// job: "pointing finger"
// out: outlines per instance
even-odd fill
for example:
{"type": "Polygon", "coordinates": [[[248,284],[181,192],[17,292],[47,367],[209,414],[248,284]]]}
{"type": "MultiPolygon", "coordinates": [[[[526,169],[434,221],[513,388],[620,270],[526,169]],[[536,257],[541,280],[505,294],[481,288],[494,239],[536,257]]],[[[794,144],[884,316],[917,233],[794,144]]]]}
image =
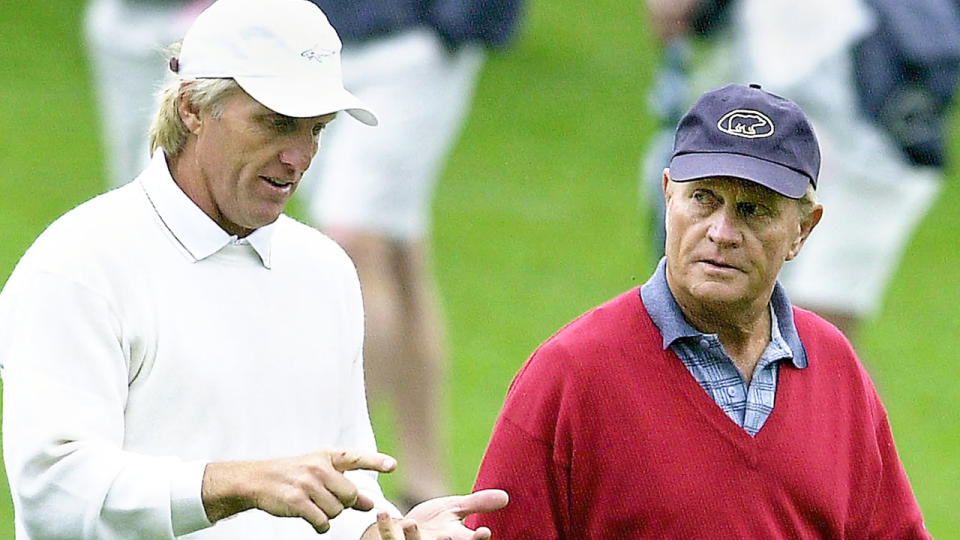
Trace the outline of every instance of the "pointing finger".
{"type": "Polygon", "coordinates": [[[345,451],[335,451],[331,456],[331,462],[334,468],[341,472],[353,470],[371,470],[386,473],[393,471],[396,467],[397,463],[395,459],[388,455],[374,452],[368,453],[361,453],[343,450],[345,451]]]}

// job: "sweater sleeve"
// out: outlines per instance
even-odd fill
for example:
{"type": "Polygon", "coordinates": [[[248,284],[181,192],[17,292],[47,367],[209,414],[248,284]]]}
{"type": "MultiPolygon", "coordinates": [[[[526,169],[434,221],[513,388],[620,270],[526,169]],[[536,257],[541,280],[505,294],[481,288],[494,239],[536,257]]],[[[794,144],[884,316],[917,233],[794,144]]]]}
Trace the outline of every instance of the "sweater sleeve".
{"type": "MultiPolygon", "coordinates": [[[[347,383],[342,391],[343,399],[341,426],[344,426],[337,446],[344,449],[354,449],[366,452],[377,452],[377,447],[369,418],[365,396],[362,359],[358,358],[349,369],[347,383]]],[[[376,521],[376,514],[381,511],[387,511],[392,517],[401,518],[400,512],[385,498],[379,485],[377,472],[358,470],[345,472],[345,476],[352,481],[360,492],[374,500],[374,510],[364,512],[351,509],[346,509],[331,521],[330,533],[335,537],[352,538],[359,538],[363,531],[376,521]]]]}
{"type": "Polygon", "coordinates": [[[877,443],[882,462],[880,484],[870,524],[870,538],[879,539],[928,539],[932,537],[925,527],[919,506],[912,491],[907,475],[897,453],[887,415],[878,397],[875,394],[877,415],[876,430],[877,443]]]}
{"type": "Polygon", "coordinates": [[[467,523],[472,526],[487,526],[498,539],[553,539],[569,537],[569,498],[570,466],[565,448],[568,441],[564,433],[561,404],[564,392],[563,377],[554,366],[553,358],[541,348],[520,372],[511,386],[501,413],[496,423],[476,480],[475,489],[496,488],[506,490],[510,497],[509,505],[500,511],[472,516],[467,523]]]}
{"type": "Polygon", "coordinates": [[[490,528],[496,538],[505,540],[537,538],[546,540],[562,538],[566,536],[563,532],[566,513],[568,479],[567,468],[553,461],[550,446],[534,438],[505,417],[500,417],[481,465],[475,485],[474,490],[493,488],[506,490],[510,497],[510,503],[500,511],[470,516],[466,522],[472,529],[482,525],[490,528]]]}
{"type": "Polygon", "coordinates": [[[19,527],[34,538],[110,539],[131,538],[170,538],[209,526],[200,498],[203,463],[187,463],[173,457],[141,455],[123,450],[124,415],[128,386],[128,366],[121,342],[121,323],[106,299],[86,286],[44,271],[15,273],[0,297],[0,365],[3,377],[3,440],[4,456],[19,527]]]}
{"type": "MultiPolygon", "coordinates": [[[[344,330],[353,344],[353,361],[343,366],[343,379],[340,385],[339,432],[337,443],[338,448],[360,450],[366,452],[377,452],[377,446],[369,416],[365,390],[363,358],[362,354],[364,325],[362,301],[358,277],[352,265],[344,254],[341,261],[344,266],[343,301],[344,310],[343,315],[344,330]]],[[[351,509],[346,509],[330,522],[331,526],[329,533],[334,537],[357,538],[375,521],[378,512],[387,511],[391,516],[399,518],[401,514],[384,496],[378,482],[378,473],[371,471],[358,470],[345,472],[345,476],[355,484],[358,490],[374,500],[374,510],[364,512],[351,509]]]]}

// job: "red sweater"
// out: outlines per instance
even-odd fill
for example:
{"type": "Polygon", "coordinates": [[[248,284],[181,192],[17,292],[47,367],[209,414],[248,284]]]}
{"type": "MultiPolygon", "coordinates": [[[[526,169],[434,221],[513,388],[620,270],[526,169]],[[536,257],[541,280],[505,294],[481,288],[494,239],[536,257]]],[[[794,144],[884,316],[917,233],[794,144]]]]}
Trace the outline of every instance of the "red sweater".
{"type": "Polygon", "coordinates": [[[787,362],[781,365],[774,412],[755,438],[728,418],[670,350],[663,351],[660,334],[648,315],[635,289],[579,317],[540,347],[521,370],[510,388],[479,472],[475,487],[507,489],[512,500],[505,510],[471,517],[467,524],[489,526],[497,539],[776,538],[929,538],[903,468],[897,456],[884,409],[868,377],[845,338],[835,328],[809,312],[794,308],[797,330],[808,355],[809,367],[800,371],[787,362]]]}

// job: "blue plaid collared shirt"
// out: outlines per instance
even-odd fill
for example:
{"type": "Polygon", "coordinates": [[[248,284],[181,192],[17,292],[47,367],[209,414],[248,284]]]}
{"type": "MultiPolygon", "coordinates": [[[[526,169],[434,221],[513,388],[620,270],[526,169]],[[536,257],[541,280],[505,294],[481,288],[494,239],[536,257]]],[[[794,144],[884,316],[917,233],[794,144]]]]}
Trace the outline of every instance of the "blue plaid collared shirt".
{"type": "Polygon", "coordinates": [[[687,322],[667,285],[664,258],[653,275],[641,288],[640,293],[648,313],[662,335],[664,349],[671,348],[696,380],[730,418],[753,437],[758,433],[774,408],[780,361],[790,360],[797,369],[804,369],[808,363],[793,320],[792,306],[778,282],[770,301],[771,325],[770,341],[756,366],[749,387],[731,358],[725,352],[716,334],[705,334],[695,329],[687,322]]]}

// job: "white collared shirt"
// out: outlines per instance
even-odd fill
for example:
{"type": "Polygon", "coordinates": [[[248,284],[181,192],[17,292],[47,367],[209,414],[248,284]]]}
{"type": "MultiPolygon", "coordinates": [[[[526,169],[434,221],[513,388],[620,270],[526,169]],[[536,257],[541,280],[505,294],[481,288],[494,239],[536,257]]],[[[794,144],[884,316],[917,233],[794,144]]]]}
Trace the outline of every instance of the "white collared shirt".
{"type": "MultiPolygon", "coordinates": [[[[169,538],[185,534],[198,539],[273,539],[316,538],[316,533],[304,520],[275,518],[255,509],[209,526],[200,497],[203,470],[207,462],[296,456],[326,447],[376,450],[367,412],[362,370],[363,313],[358,280],[352,263],[338,246],[318,232],[285,216],[240,240],[223,231],[180,190],[171,177],[161,152],[136,181],[82,204],[53,223],[27,251],[0,294],[0,371],[3,377],[3,454],[14,498],[18,537],[123,538],[169,538]]],[[[376,516],[349,510],[333,520],[328,538],[356,539],[376,516]]],[[[398,514],[383,497],[373,473],[351,473],[351,479],[383,509],[398,514]]]]}

